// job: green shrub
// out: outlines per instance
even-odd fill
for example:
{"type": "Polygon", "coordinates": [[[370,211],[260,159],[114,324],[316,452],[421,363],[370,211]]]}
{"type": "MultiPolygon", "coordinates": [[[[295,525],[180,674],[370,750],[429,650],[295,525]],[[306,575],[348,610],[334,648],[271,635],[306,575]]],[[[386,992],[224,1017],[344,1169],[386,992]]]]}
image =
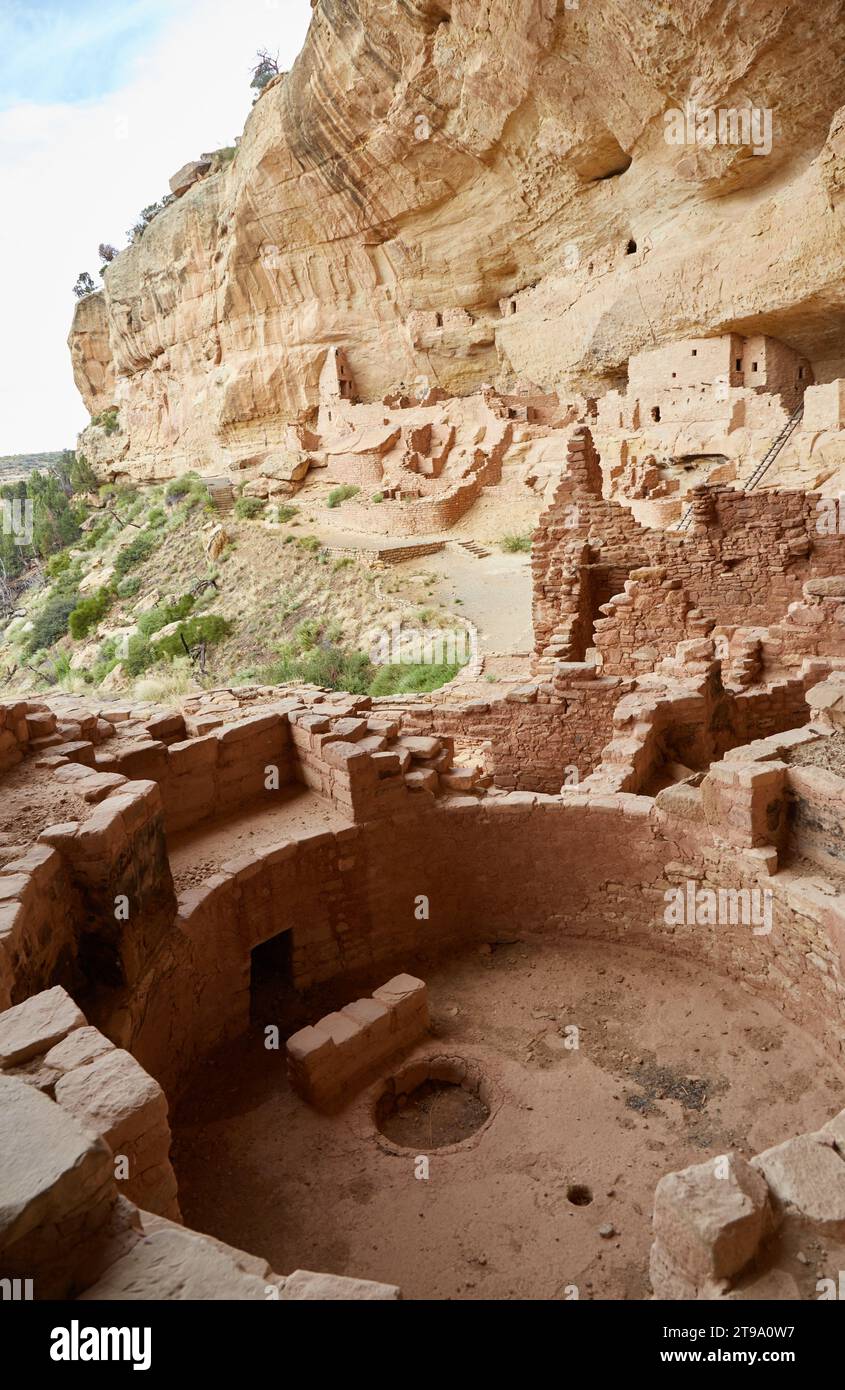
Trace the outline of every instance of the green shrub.
{"type": "Polygon", "coordinates": [[[318,538],[310,535],[297,538],[297,543],[299,547],[309,552],[314,553],[320,549],[321,544],[318,538]]]}
{"type": "Polygon", "coordinates": [[[333,572],[337,572],[350,567],[354,565],[354,560],[350,557],[346,557],[336,560],[333,566],[333,572]]]}
{"type": "Polygon", "coordinates": [[[500,543],[503,550],[508,553],[530,552],[532,541],[531,533],[525,534],[507,534],[503,536],[500,543]]]}
{"type": "Polygon", "coordinates": [[[71,637],[77,640],[85,638],[92,629],[96,627],[108,611],[114,601],[114,593],[110,588],[102,587],[90,597],[81,600],[70,614],[68,625],[71,637]]]}
{"type": "Polygon", "coordinates": [[[266,506],[265,500],[257,497],[241,497],[236,501],[234,509],[237,520],[252,520],[263,514],[266,506]]]}
{"type": "Polygon", "coordinates": [[[408,664],[401,663],[384,665],[379,668],[366,693],[377,696],[412,693],[423,693],[436,690],[454,678],[461,668],[460,664],[408,664]]]}
{"type": "Polygon", "coordinates": [[[179,599],[176,603],[160,605],[141,615],[138,621],[138,628],[142,635],[150,637],[164,627],[173,622],[187,618],[194,606],[195,602],[194,595],[186,594],[179,599]]]}
{"type": "Polygon", "coordinates": [[[118,407],[111,407],[106,410],[93,417],[91,421],[92,425],[102,428],[105,434],[109,436],[112,435],[120,430],[118,419],[118,407]]]}
{"type": "Polygon", "coordinates": [[[71,674],[69,653],[59,651],[53,659],[53,679],[57,684],[68,678],[71,674]]]}
{"type": "Polygon", "coordinates": [[[279,684],[292,681],[318,685],[355,694],[366,694],[374,670],[366,654],[330,644],[323,644],[310,648],[303,653],[297,650],[293,642],[283,645],[276,661],[254,673],[254,678],[265,684],[279,684]]]}
{"type": "Polygon", "coordinates": [[[95,550],[107,536],[110,531],[112,525],[111,518],[98,521],[86,534],[82,543],[82,548],[88,551],[95,550]]]}
{"type": "Polygon", "coordinates": [[[196,616],[181,624],[179,630],[151,646],[157,658],[166,657],[171,658],[184,655],[185,650],[182,639],[189,649],[203,642],[210,644],[220,641],[231,632],[232,625],[230,621],[219,615],[209,615],[196,616]]]}
{"type": "Polygon", "coordinates": [[[165,501],[171,504],[188,501],[191,507],[200,501],[210,501],[206,486],[195,472],[189,472],[169,482],[166,487],[164,495],[165,501]]]}
{"type": "Polygon", "coordinates": [[[121,659],[121,663],[129,676],[136,677],[142,674],[154,663],[156,656],[148,639],[141,634],[135,633],[128,640],[125,653],[121,659]]]}
{"type": "Polygon", "coordinates": [[[300,652],[306,651],[316,646],[322,634],[322,625],[317,619],[306,619],[297,625],[293,633],[293,642],[296,650],[300,652]]]}
{"type": "Polygon", "coordinates": [[[336,508],[345,501],[350,499],[360,492],[360,488],[353,485],[342,485],[332,490],[329,494],[327,504],[329,508],[336,508]]]}
{"type": "Polygon", "coordinates": [[[46,565],[46,571],[49,578],[54,579],[67,572],[71,567],[73,562],[68,550],[62,550],[51,556],[46,565]]]}
{"type": "Polygon", "coordinates": [[[78,592],[60,592],[52,594],[47,600],[43,608],[34,620],[34,627],[28,636],[27,649],[30,654],[50,647],[67,633],[70,616],[78,602],[78,592]]]}
{"type": "Polygon", "coordinates": [[[96,474],[83,454],[72,455],[72,461],[69,468],[69,479],[74,492],[96,492],[99,484],[96,474]]]}
{"type": "Polygon", "coordinates": [[[116,587],[117,596],[121,599],[128,599],[134,597],[138,592],[141,586],[141,580],[140,576],[135,575],[128,576],[120,580],[116,587]]]}
{"type": "Polygon", "coordinates": [[[279,524],[285,524],[291,521],[294,517],[298,515],[298,508],[288,505],[282,504],[278,504],[276,508],[276,522],[279,524]]]}
{"type": "Polygon", "coordinates": [[[115,562],[115,572],[118,577],[122,577],[148,559],[156,547],[156,538],[151,534],[142,531],[127,545],[119,553],[115,562]]]}
{"type": "Polygon", "coordinates": [[[167,523],[167,516],[163,508],[159,507],[153,507],[147,515],[147,528],[158,529],[167,523]]]}
{"type": "Polygon", "coordinates": [[[373,503],[381,503],[384,501],[384,497],[383,493],[379,491],[373,494],[371,499],[373,503]]]}

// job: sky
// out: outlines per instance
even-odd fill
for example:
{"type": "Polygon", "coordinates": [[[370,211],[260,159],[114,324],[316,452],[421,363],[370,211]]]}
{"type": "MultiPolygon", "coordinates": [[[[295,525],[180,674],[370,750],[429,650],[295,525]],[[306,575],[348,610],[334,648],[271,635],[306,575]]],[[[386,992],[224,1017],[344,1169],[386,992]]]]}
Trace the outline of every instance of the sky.
{"type": "Polygon", "coordinates": [[[75,303],[72,288],[80,271],[88,270],[99,284],[98,244],[105,241],[122,249],[140,210],[168,193],[168,179],[180,166],[205,151],[233,144],[252,105],[251,67],[259,47],[278,55],[281,70],[290,69],[302,45],[312,13],[309,0],[0,0],[0,455],[71,448],[88,418],[74,385],[66,342],[75,303]]]}

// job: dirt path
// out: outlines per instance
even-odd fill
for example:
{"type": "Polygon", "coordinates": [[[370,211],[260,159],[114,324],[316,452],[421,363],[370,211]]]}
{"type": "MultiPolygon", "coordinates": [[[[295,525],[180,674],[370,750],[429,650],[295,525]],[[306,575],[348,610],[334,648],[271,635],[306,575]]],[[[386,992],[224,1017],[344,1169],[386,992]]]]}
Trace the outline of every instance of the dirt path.
{"type": "Polygon", "coordinates": [[[478,627],[480,652],[502,654],[531,652],[533,646],[533,632],[531,616],[531,579],[530,558],[526,553],[508,554],[494,552],[481,559],[453,543],[442,554],[435,557],[430,567],[440,575],[432,597],[441,605],[461,614],[478,627]]]}

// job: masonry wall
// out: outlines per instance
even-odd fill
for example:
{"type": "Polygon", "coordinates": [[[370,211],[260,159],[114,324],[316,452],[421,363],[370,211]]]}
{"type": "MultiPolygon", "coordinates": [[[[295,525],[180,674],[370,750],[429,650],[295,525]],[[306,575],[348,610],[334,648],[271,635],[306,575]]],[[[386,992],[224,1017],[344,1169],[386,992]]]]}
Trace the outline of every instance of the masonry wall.
{"type": "Polygon", "coordinates": [[[73,963],[76,953],[76,924],[82,916],[81,902],[62,857],[49,845],[35,844],[19,859],[7,863],[0,873],[0,1010],[18,1003],[45,986],[74,979],[73,963]]]}
{"type": "Polygon", "coordinates": [[[402,973],[374,990],[371,997],[356,1000],[289,1037],[286,1046],[287,1073],[293,1088],[308,1102],[321,1109],[330,1109],[345,1102],[376,1069],[411,1047],[425,1035],[429,1022],[427,991],[423,981],[402,973]]]}
{"type": "Polygon", "coordinates": [[[293,760],[287,719],[278,712],[256,714],[214,730],[204,736],[168,744],[158,739],[143,740],[129,749],[98,757],[97,765],[101,770],[117,772],[134,780],[154,780],[158,785],[162,796],[167,834],[189,829],[212,816],[224,814],[261,797],[267,789],[267,767],[277,768],[280,787],[294,781],[293,760]]]}
{"type": "Polygon", "coordinates": [[[794,852],[829,871],[840,875],[845,867],[845,779],[823,767],[805,766],[793,766],[788,769],[787,784],[789,799],[789,828],[790,844],[794,852]]]}
{"type": "Polygon", "coordinates": [[[255,946],[283,932],[292,932],[293,983],[300,990],[338,975],[366,986],[392,962],[401,965],[412,952],[449,950],[461,942],[486,941],[500,933],[547,931],[676,950],[775,998],[786,1014],[838,1048],[845,1048],[845,991],[841,971],[845,952],[845,910],[790,898],[787,881],[775,880],[774,932],[766,937],[752,935],[749,928],[666,924],[666,888],[687,879],[739,888],[768,883],[766,863],[752,848],[720,847],[700,808],[692,815],[658,808],[646,798],[591,796],[575,791],[563,799],[516,793],[487,802],[453,796],[417,812],[308,838],[229,866],[201,887],[182,895],[170,969],[161,973],[132,1043],[132,1050],[168,1090],[179,1090],[197,1057],[246,1028],[249,1016],[250,953],[255,946]]]}
{"type": "MultiPolygon", "coordinates": [[[[799,492],[742,492],[727,488],[697,488],[693,494],[691,527],[685,532],[652,531],[639,525],[625,508],[602,498],[595,482],[594,451],[589,431],[582,427],[569,440],[569,474],[558,487],[552,504],[539,522],[533,554],[535,649],[539,659],[553,639],[560,618],[571,613],[574,600],[571,577],[573,542],[590,546],[590,565],[611,565],[628,572],[657,566],[665,570],[664,586],[681,594],[677,613],[667,613],[659,603],[639,615],[639,644],[665,651],[689,635],[689,617],[709,623],[769,626],[783,618],[790,603],[802,599],[805,581],[845,573],[845,536],[823,534],[819,527],[818,496],[799,492]]],[[[557,651],[553,654],[564,659],[578,659],[557,651]]]]}
{"type": "Polygon", "coordinates": [[[585,670],[583,678],[561,676],[547,692],[530,688],[505,700],[488,702],[471,701],[462,706],[438,703],[435,695],[431,704],[404,706],[403,728],[427,734],[437,731],[454,738],[456,747],[482,759],[496,786],[505,790],[534,791],[555,794],[560,790],[566,768],[576,768],[579,779],[587,776],[600,761],[602,750],[611,735],[613,708],[629,687],[617,677],[596,681],[594,670],[585,670]]]}

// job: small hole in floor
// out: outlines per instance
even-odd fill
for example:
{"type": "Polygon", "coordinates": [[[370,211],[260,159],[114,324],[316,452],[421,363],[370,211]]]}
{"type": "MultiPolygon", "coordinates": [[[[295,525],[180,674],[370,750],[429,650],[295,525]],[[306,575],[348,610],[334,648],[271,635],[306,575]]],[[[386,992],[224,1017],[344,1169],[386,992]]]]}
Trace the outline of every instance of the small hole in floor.
{"type": "Polygon", "coordinates": [[[590,1188],[584,1185],[576,1184],[568,1187],[567,1192],[567,1199],[572,1205],[579,1206],[584,1206],[588,1205],[592,1202],[593,1198],[590,1188]]]}

